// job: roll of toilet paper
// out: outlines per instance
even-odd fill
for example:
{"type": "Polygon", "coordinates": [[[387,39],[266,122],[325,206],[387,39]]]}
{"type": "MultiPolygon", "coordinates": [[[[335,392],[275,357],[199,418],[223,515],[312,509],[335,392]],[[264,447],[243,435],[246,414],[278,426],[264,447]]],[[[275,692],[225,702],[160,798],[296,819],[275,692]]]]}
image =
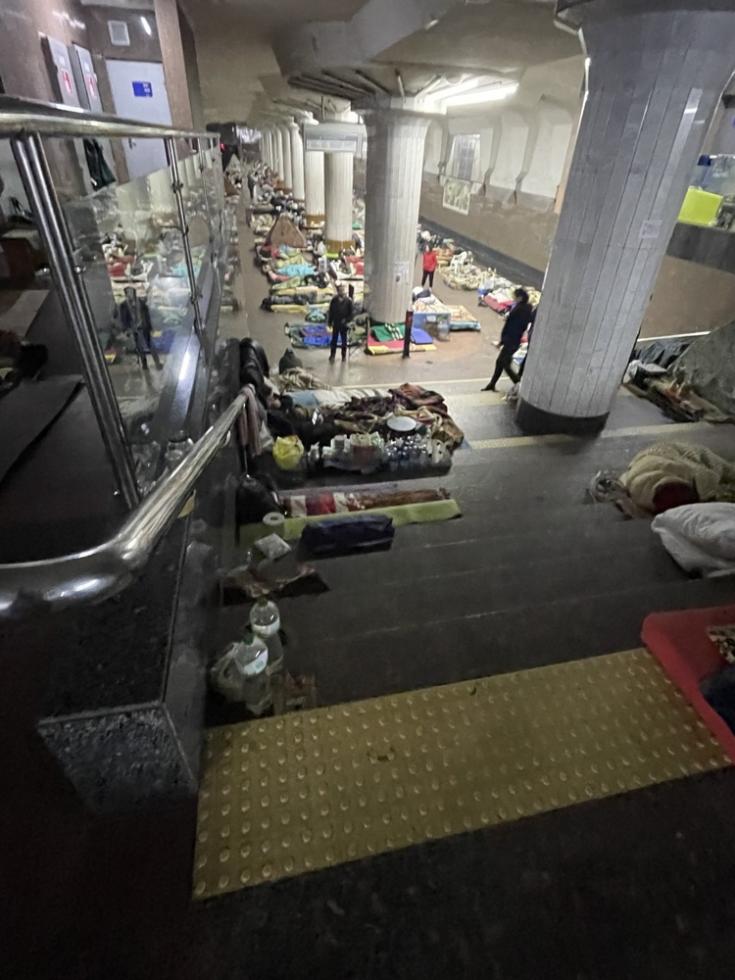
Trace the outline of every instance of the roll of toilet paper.
{"type": "Polygon", "coordinates": [[[285,527],[285,520],[284,515],[279,512],[268,512],[263,519],[263,524],[268,533],[274,533],[282,535],[285,527]]]}

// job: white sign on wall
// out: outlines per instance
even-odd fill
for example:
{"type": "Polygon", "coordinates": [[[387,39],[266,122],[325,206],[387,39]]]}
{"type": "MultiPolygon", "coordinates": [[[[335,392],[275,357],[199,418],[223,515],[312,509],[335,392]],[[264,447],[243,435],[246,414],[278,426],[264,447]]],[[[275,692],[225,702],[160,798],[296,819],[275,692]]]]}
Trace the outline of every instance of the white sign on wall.
{"type": "Polygon", "coordinates": [[[358,139],[349,137],[343,138],[324,138],[316,136],[307,136],[305,151],[331,152],[340,152],[357,153],[358,147],[358,139]]]}
{"type": "Polygon", "coordinates": [[[405,261],[398,261],[394,263],[394,269],[395,283],[404,285],[409,284],[411,280],[410,267],[410,263],[405,261]]]}
{"type": "Polygon", "coordinates": [[[326,122],[319,124],[305,124],[303,129],[304,147],[307,152],[343,152],[359,155],[366,138],[366,131],[364,126],[359,124],[342,122],[326,122]]]}
{"type": "Polygon", "coordinates": [[[444,184],[443,207],[464,214],[468,214],[470,209],[472,182],[447,177],[444,184]]]}

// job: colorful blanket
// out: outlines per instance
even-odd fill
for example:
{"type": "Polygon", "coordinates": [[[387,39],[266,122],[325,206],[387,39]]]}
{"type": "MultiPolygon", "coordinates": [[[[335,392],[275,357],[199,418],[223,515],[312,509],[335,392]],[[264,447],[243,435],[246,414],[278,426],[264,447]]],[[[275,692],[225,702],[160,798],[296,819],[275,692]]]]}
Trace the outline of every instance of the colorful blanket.
{"type": "MultiPolygon", "coordinates": [[[[371,354],[381,354],[400,353],[403,349],[405,328],[403,324],[379,325],[371,328],[368,343],[367,352],[371,354]]],[[[411,333],[411,350],[416,352],[435,349],[432,337],[424,330],[418,327],[413,327],[411,333]]]]}
{"type": "Polygon", "coordinates": [[[342,490],[315,489],[304,492],[295,492],[281,495],[280,502],[287,517],[303,517],[332,514],[341,514],[384,507],[428,502],[447,499],[451,496],[448,491],[441,489],[402,490],[396,485],[389,487],[381,486],[360,489],[346,488],[342,490]]]}

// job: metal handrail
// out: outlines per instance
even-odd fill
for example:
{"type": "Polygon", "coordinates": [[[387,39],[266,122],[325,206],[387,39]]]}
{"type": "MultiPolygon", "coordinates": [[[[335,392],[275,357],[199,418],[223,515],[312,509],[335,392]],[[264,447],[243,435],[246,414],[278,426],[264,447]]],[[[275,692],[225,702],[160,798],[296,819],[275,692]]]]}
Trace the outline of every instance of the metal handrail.
{"type": "Polygon", "coordinates": [[[91,113],[83,109],[35,100],[3,95],[0,99],[0,136],[7,137],[36,132],[42,136],[80,138],[177,138],[207,140],[219,140],[219,132],[198,132],[150,124],[100,113],[91,113]]]}
{"type": "Polygon", "coordinates": [[[157,544],[176,519],[199,477],[217,452],[245,404],[245,395],[239,394],[208,430],[199,439],[186,457],[129,515],[117,533],[110,539],[90,549],[49,559],[0,565],[0,619],[16,619],[33,614],[57,611],[110,598],[125,589],[147,562],[157,544]]]}

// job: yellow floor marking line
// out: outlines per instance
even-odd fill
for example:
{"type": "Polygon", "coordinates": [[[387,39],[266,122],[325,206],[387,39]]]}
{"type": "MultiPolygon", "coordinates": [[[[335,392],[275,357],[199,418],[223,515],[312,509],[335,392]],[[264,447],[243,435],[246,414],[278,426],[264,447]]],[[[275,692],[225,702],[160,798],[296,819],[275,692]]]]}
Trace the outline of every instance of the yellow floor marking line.
{"type": "Polygon", "coordinates": [[[333,390],[344,390],[354,388],[372,388],[382,390],[387,390],[391,388],[396,388],[405,383],[416,385],[426,388],[431,388],[435,386],[475,384],[482,385],[487,384],[488,377],[481,377],[477,378],[461,378],[433,380],[429,379],[413,380],[396,380],[391,382],[377,381],[357,381],[350,384],[331,386],[333,390]]]}
{"type": "Polygon", "coordinates": [[[642,649],[409,692],[210,730],[206,735],[193,882],[194,897],[205,898],[358,859],[727,766],[728,758],[648,652],[642,649]]]}
{"type": "Polygon", "coordinates": [[[489,439],[475,440],[469,440],[470,448],[474,450],[482,450],[532,446],[537,445],[551,445],[569,443],[574,443],[580,441],[577,437],[561,434],[551,434],[547,435],[501,437],[489,439]]]}
{"type": "Polygon", "coordinates": [[[674,436],[679,433],[713,428],[711,423],[701,421],[699,422],[665,423],[650,425],[627,427],[605,430],[600,433],[600,438],[614,438],[639,435],[656,435],[661,434],[674,436]]]}
{"type": "MultiPolygon", "coordinates": [[[[666,435],[675,438],[682,433],[696,431],[706,428],[712,430],[712,424],[705,422],[695,422],[691,423],[672,423],[627,427],[604,430],[595,438],[610,439],[641,435],[650,436],[666,435]]],[[[501,437],[481,440],[469,440],[470,447],[474,450],[480,450],[582,442],[584,437],[561,434],[550,434],[546,435],[501,437]]]]}
{"type": "Polygon", "coordinates": [[[505,394],[501,392],[481,391],[474,391],[476,392],[451,393],[445,394],[445,399],[450,406],[456,403],[462,402],[463,406],[470,405],[507,405],[505,394]]]}

